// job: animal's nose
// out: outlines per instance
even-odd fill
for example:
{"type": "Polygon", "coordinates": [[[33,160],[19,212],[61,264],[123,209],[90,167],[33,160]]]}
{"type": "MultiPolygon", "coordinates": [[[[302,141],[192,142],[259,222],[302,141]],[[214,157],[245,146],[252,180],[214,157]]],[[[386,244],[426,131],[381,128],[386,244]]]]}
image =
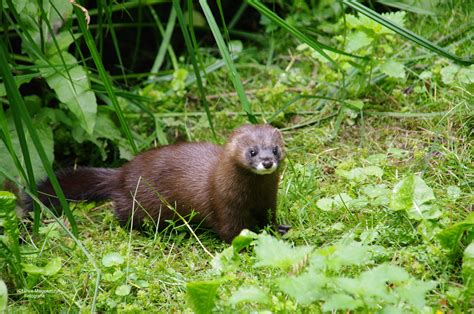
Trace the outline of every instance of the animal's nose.
{"type": "Polygon", "coordinates": [[[263,161],[262,163],[265,169],[270,169],[273,165],[273,161],[269,161],[267,160],[268,161],[263,161]]]}

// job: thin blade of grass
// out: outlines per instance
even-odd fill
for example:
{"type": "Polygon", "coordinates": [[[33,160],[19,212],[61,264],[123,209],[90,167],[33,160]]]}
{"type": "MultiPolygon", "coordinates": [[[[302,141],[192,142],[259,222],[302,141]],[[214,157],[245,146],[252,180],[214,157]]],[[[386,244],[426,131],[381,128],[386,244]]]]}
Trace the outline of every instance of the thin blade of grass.
{"type": "MultiPolygon", "coordinates": [[[[125,67],[124,67],[117,38],[114,25],[112,19],[112,12],[109,6],[105,5],[104,7],[107,15],[107,21],[108,29],[110,32],[116,56],[117,56],[120,67],[125,84],[126,85],[128,86],[127,78],[125,74],[125,67]]],[[[101,41],[101,47],[104,41],[101,41]]],[[[100,28],[99,31],[100,33],[100,28]]]]}
{"type": "MultiPolygon", "coordinates": [[[[211,114],[209,108],[201,78],[200,71],[197,62],[195,49],[191,41],[190,35],[186,23],[179,1],[180,0],[173,0],[173,5],[176,11],[177,16],[180,27],[182,31],[185,42],[186,47],[190,56],[198,87],[200,99],[205,109],[207,118],[214,138],[216,138],[216,135],[211,114]]],[[[188,8],[189,10],[193,8],[188,8]]]]}
{"type": "MultiPolygon", "coordinates": [[[[51,165],[45,152],[27,109],[23,99],[20,94],[8,65],[7,51],[3,39],[0,42],[0,72],[3,78],[6,90],[8,91],[8,97],[12,110],[13,108],[25,124],[35,147],[45,169],[62,208],[71,225],[72,231],[74,235],[78,235],[77,225],[71,211],[70,210],[64,194],[55,175],[51,165]]],[[[34,186],[34,177],[28,176],[30,181],[29,184],[34,186]]],[[[24,155],[25,161],[29,158],[29,154],[24,155]]],[[[36,185],[31,191],[35,193],[36,191],[36,185]]],[[[27,166],[27,172],[29,171],[27,166]]]]}
{"type": "Polygon", "coordinates": [[[84,15],[82,11],[75,6],[74,5],[74,9],[78,18],[78,22],[88,48],[98,71],[98,73],[111,100],[119,121],[121,126],[122,131],[127,138],[134,153],[137,154],[138,151],[127,123],[124,117],[116,96],[115,94],[109,77],[102,62],[100,55],[98,53],[97,48],[90,32],[87,28],[84,15]]]}
{"type": "MultiPolygon", "coordinates": [[[[159,17],[155,10],[152,6],[149,6],[150,12],[160,33],[163,38],[165,37],[165,29],[164,29],[159,17]]],[[[175,71],[179,69],[179,65],[175,54],[172,45],[168,45],[167,47],[168,55],[169,55],[172,66],[175,71]]]]}
{"type": "Polygon", "coordinates": [[[385,18],[376,12],[368,8],[362,4],[352,0],[343,0],[344,4],[354,9],[360,13],[366,16],[409,40],[414,42],[419,45],[425,48],[449,59],[457,63],[464,65],[469,65],[474,63],[474,59],[469,59],[461,58],[453,54],[439,46],[414,33],[407,29],[399,26],[396,24],[385,18]]]}
{"type": "Polygon", "coordinates": [[[400,1],[386,0],[378,0],[376,1],[384,5],[389,6],[400,9],[406,11],[412,12],[417,14],[434,15],[435,15],[435,13],[422,7],[416,6],[412,4],[408,4],[404,2],[400,1]]]}
{"type": "MultiPolygon", "coordinates": [[[[166,52],[170,45],[170,41],[174,28],[176,20],[176,11],[174,7],[171,7],[167,25],[163,37],[159,50],[152,67],[150,71],[152,73],[157,73],[161,67],[163,63],[166,52]]],[[[155,75],[152,75],[148,78],[151,80],[155,78],[155,75]]],[[[153,16],[157,18],[158,18],[156,12],[153,16]]],[[[151,6],[149,10],[154,10],[151,6]]]]}
{"type": "Polygon", "coordinates": [[[199,2],[218,46],[220,52],[229,70],[229,75],[238,95],[243,108],[247,112],[248,120],[252,123],[257,123],[257,120],[253,114],[250,103],[246,95],[239,75],[236,69],[229,52],[212,13],[208,4],[206,0],[200,0],[199,2]]]}
{"type": "Polygon", "coordinates": [[[228,29],[230,30],[234,28],[237,23],[240,19],[242,15],[245,11],[248,6],[248,5],[244,0],[234,15],[228,25],[228,29]]]}

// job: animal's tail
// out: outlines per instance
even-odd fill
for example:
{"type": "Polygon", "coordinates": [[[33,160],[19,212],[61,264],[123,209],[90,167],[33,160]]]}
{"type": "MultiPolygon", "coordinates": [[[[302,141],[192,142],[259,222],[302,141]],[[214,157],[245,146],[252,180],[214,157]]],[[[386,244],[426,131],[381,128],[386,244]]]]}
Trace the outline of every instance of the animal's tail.
{"type": "MultiPolygon", "coordinates": [[[[83,167],[74,169],[67,169],[56,173],[56,176],[63,191],[67,199],[75,201],[84,200],[94,201],[105,200],[111,198],[111,193],[114,189],[117,181],[118,169],[83,167]]],[[[47,206],[52,208],[59,209],[59,200],[48,178],[38,184],[38,197],[41,202],[47,206]]],[[[24,200],[24,206],[26,211],[31,211],[33,207],[33,201],[28,195],[24,200]]]]}

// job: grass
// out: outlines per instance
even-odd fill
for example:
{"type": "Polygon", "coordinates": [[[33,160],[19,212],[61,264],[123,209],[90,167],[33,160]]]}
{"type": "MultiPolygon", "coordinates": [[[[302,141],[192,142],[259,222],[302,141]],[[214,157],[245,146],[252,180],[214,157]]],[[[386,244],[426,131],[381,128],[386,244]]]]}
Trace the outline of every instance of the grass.
{"type": "MultiPolygon", "coordinates": [[[[474,180],[472,130],[473,125],[472,84],[445,83],[441,72],[450,64],[447,60],[428,55],[417,61],[408,44],[399,39],[386,43],[384,37],[376,38],[383,44],[407,47],[403,56],[407,62],[405,79],[385,77],[368,86],[372,70],[380,66],[378,46],[369,46],[363,53],[374,56],[373,69],[361,68],[342,79],[338,70],[317,58],[307,49],[296,49],[299,42],[279,31],[270,51],[247,43],[236,61],[226,57],[224,62],[235,64],[242,86],[238,94],[224,67],[210,71],[205,78],[206,95],[218,143],[223,143],[232,128],[247,122],[248,110],[238,103],[245,97],[252,103],[252,113],[263,122],[271,119],[273,124],[283,129],[287,152],[279,190],[278,221],[293,227],[282,239],[299,247],[306,245],[334,249],[343,242],[358,241],[376,251],[368,264],[345,266],[332,274],[350,278],[383,263],[400,266],[417,280],[437,282],[426,294],[426,304],[434,311],[463,311],[469,307],[462,256],[442,247],[434,234],[464,220],[472,212],[474,180]],[[433,191],[442,216],[424,222],[411,218],[407,212],[393,210],[389,204],[368,197],[363,207],[347,200],[340,206],[325,208],[320,200],[345,196],[359,200],[370,191],[383,187],[389,197],[395,185],[411,173],[417,173],[433,191]],[[376,165],[383,175],[349,178],[348,171],[376,165]],[[459,197],[450,197],[449,188],[454,186],[460,189],[459,197]],[[353,100],[363,100],[363,110],[355,110],[353,100]],[[432,77],[422,78],[422,71],[430,71],[432,77]]],[[[217,257],[229,247],[209,231],[198,231],[199,242],[183,222],[178,221],[171,227],[157,233],[152,226],[142,233],[120,227],[112,212],[112,203],[84,203],[70,206],[74,214],[78,232],[77,238],[63,229],[70,229],[69,221],[63,217],[56,221],[46,214],[37,236],[33,236],[27,220],[20,225],[23,263],[44,267],[27,273],[27,288],[9,292],[8,312],[87,311],[95,307],[98,311],[126,311],[189,312],[192,305],[187,292],[189,282],[206,282],[217,285],[216,310],[224,312],[270,310],[274,312],[321,312],[322,300],[303,306],[277,288],[276,280],[282,276],[292,278],[303,273],[312,262],[304,260],[285,271],[270,267],[255,268],[258,253],[253,248],[239,252],[239,267],[219,276],[207,251],[217,257]],[[269,303],[247,302],[233,304],[231,300],[240,287],[259,287],[270,295],[269,303]],[[60,267],[50,274],[46,273],[56,258],[60,258],[60,267]]],[[[121,142],[136,141],[138,147],[153,147],[156,123],[167,130],[168,139],[212,140],[208,116],[197,99],[204,97],[201,86],[185,85],[193,70],[180,59],[179,66],[187,71],[172,74],[165,82],[146,81],[147,73],[141,76],[132,94],[148,114],[126,106],[119,122],[130,126],[130,134],[121,142]]],[[[448,7],[458,17],[454,20],[441,10],[437,16],[426,16],[420,21],[408,14],[408,24],[417,33],[435,42],[450,37],[449,29],[466,29],[469,19],[460,6],[448,7]],[[433,25],[447,25],[442,30],[433,25]]],[[[108,80],[99,55],[95,53],[93,62],[101,65],[97,85],[103,84],[114,108],[119,108],[130,99],[108,80]]],[[[222,61],[218,53],[225,54],[226,48],[221,37],[219,51],[214,48],[201,48],[202,63],[208,67],[222,61]]],[[[473,48],[454,38],[453,45],[458,47],[457,55],[469,55],[473,48]]],[[[11,288],[14,280],[0,270],[1,279],[11,288]]],[[[169,48],[162,46],[156,60],[164,67],[163,52],[169,48]]],[[[464,239],[459,243],[462,250],[469,244],[464,239]]],[[[346,60],[336,55],[336,62],[343,64],[346,60]]],[[[92,36],[88,36],[87,43],[95,46],[92,36]]]]}

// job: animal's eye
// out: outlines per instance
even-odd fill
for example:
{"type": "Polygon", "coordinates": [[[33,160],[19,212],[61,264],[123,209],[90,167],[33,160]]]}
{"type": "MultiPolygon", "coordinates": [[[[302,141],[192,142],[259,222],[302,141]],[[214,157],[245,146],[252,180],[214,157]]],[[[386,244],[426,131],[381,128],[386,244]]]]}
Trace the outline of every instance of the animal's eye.
{"type": "Polygon", "coordinates": [[[250,149],[249,152],[250,156],[253,157],[257,155],[257,151],[253,149],[250,149]]]}
{"type": "Polygon", "coordinates": [[[276,155],[278,154],[278,146],[275,146],[273,149],[273,154],[276,155]]]}

